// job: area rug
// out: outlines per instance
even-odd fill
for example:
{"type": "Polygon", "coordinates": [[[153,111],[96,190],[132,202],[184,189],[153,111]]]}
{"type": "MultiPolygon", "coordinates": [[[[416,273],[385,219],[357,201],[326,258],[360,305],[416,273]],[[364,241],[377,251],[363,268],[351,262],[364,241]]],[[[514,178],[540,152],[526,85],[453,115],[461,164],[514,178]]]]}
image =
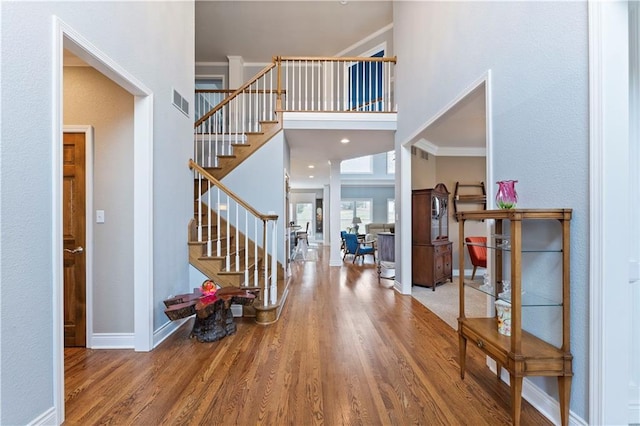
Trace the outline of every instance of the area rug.
{"type": "MultiPolygon", "coordinates": [[[[459,315],[459,289],[458,277],[454,277],[452,282],[447,282],[436,287],[435,291],[428,287],[412,286],[412,296],[427,308],[443,320],[454,329],[457,330],[457,319],[459,315]]],[[[465,308],[467,317],[483,316],[487,316],[487,300],[489,296],[475,289],[467,288],[465,292],[465,308]]]]}

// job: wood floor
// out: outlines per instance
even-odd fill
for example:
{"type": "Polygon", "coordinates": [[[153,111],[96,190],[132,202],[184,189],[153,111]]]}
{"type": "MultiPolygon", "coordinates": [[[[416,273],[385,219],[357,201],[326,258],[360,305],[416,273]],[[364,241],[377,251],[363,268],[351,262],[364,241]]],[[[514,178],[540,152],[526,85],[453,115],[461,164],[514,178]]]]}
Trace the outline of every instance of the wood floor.
{"type": "MultiPolygon", "coordinates": [[[[373,265],[353,266],[350,260],[342,267],[328,267],[328,252],[326,248],[315,262],[296,262],[290,294],[281,318],[275,325],[261,326],[249,319],[237,319],[238,333],[213,343],[201,343],[189,338],[191,320],[151,353],[139,353],[129,350],[103,350],[65,349],[66,425],[112,424],[117,425],[393,425],[490,425],[511,424],[508,387],[490,372],[480,351],[468,348],[466,377],[461,381],[458,364],[458,340],[456,332],[414,299],[379,285],[373,265]]],[[[547,425],[551,423],[523,400],[521,425],[547,425]]]]}

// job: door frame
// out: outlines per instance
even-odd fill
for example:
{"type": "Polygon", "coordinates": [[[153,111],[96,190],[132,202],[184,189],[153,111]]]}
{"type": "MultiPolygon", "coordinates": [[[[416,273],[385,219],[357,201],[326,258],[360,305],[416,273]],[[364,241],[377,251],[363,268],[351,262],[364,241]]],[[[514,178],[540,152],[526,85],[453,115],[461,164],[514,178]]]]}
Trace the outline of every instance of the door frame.
{"type": "Polygon", "coordinates": [[[630,370],[628,365],[630,349],[629,256],[615,255],[610,253],[629,254],[628,247],[621,247],[619,236],[629,234],[629,197],[619,197],[618,194],[629,194],[629,165],[638,161],[629,158],[628,71],[628,59],[612,61],[612,57],[621,58],[621,52],[628,52],[628,2],[606,2],[588,0],[589,82],[589,192],[590,196],[589,227],[589,334],[588,423],[593,424],[628,424],[629,398],[618,396],[629,388],[630,370]]]}
{"type": "Polygon", "coordinates": [[[93,287],[93,219],[92,215],[93,209],[94,153],[94,128],[90,125],[63,125],[63,133],[84,133],[85,137],[85,202],[85,243],[84,247],[85,265],[85,320],[86,328],[85,332],[86,340],[86,348],[93,348],[93,295],[92,291],[93,287]]]}
{"type": "Polygon", "coordinates": [[[63,268],[62,171],[63,104],[64,48],[70,51],[134,96],[134,162],[133,184],[134,190],[134,229],[132,238],[134,243],[134,350],[139,351],[150,351],[153,347],[153,99],[153,92],[130,73],[57,16],[52,17],[52,91],[51,184],[52,244],[51,249],[53,298],[52,302],[54,386],[54,404],[56,423],[61,425],[64,420],[65,401],[64,394],[64,369],[63,296],[64,287],[63,268]]]}

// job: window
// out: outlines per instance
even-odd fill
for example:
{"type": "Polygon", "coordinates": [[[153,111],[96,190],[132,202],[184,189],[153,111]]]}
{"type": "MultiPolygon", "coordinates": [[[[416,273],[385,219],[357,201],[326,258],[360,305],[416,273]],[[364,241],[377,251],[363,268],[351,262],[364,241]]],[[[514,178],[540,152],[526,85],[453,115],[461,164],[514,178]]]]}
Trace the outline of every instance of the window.
{"type": "Polygon", "coordinates": [[[372,200],[341,200],[340,219],[340,226],[342,231],[353,226],[352,222],[354,217],[359,217],[361,221],[360,227],[364,228],[364,225],[372,222],[372,200]]]}
{"type": "Polygon", "coordinates": [[[387,223],[395,223],[395,200],[393,199],[387,199],[387,223]]]}
{"type": "Polygon", "coordinates": [[[198,119],[204,115],[224,99],[225,94],[221,92],[216,93],[212,92],[198,92],[201,90],[213,91],[222,89],[224,82],[222,77],[218,76],[198,76],[195,80],[195,87],[196,91],[195,98],[195,118],[198,119]]]}
{"type": "Polygon", "coordinates": [[[395,151],[389,151],[386,156],[387,162],[387,174],[395,174],[395,151]]]}
{"type": "Polygon", "coordinates": [[[371,155],[342,161],[340,165],[340,169],[342,174],[347,174],[351,173],[356,174],[369,174],[373,173],[372,157],[371,155]]]}
{"type": "Polygon", "coordinates": [[[304,230],[308,221],[310,224],[310,229],[312,229],[313,219],[313,203],[309,202],[300,202],[295,204],[295,223],[303,228],[304,230]]]}
{"type": "MultiPolygon", "coordinates": [[[[350,67],[349,71],[350,103],[350,109],[358,111],[382,111],[383,81],[383,62],[358,62],[350,67]]],[[[377,57],[384,57],[384,49],[371,55],[372,58],[377,57]]]]}

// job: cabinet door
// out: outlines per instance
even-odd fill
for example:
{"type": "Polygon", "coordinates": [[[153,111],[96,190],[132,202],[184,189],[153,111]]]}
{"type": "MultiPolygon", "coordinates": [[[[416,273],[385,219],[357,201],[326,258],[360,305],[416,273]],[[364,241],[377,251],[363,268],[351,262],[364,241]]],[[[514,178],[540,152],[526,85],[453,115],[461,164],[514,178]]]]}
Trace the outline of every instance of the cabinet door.
{"type": "Polygon", "coordinates": [[[444,271],[444,256],[442,255],[437,255],[434,260],[435,267],[434,278],[434,282],[440,282],[443,278],[445,276],[444,271]]]}
{"type": "Polygon", "coordinates": [[[434,253],[433,246],[419,245],[414,245],[412,248],[412,283],[418,285],[423,285],[432,286],[434,279],[434,253]]]}
{"type": "Polygon", "coordinates": [[[425,190],[421,190],[419,191],[415,191],[412,195],[412,242],[415,244],[431,244],[431,191],[425,190]]]}

